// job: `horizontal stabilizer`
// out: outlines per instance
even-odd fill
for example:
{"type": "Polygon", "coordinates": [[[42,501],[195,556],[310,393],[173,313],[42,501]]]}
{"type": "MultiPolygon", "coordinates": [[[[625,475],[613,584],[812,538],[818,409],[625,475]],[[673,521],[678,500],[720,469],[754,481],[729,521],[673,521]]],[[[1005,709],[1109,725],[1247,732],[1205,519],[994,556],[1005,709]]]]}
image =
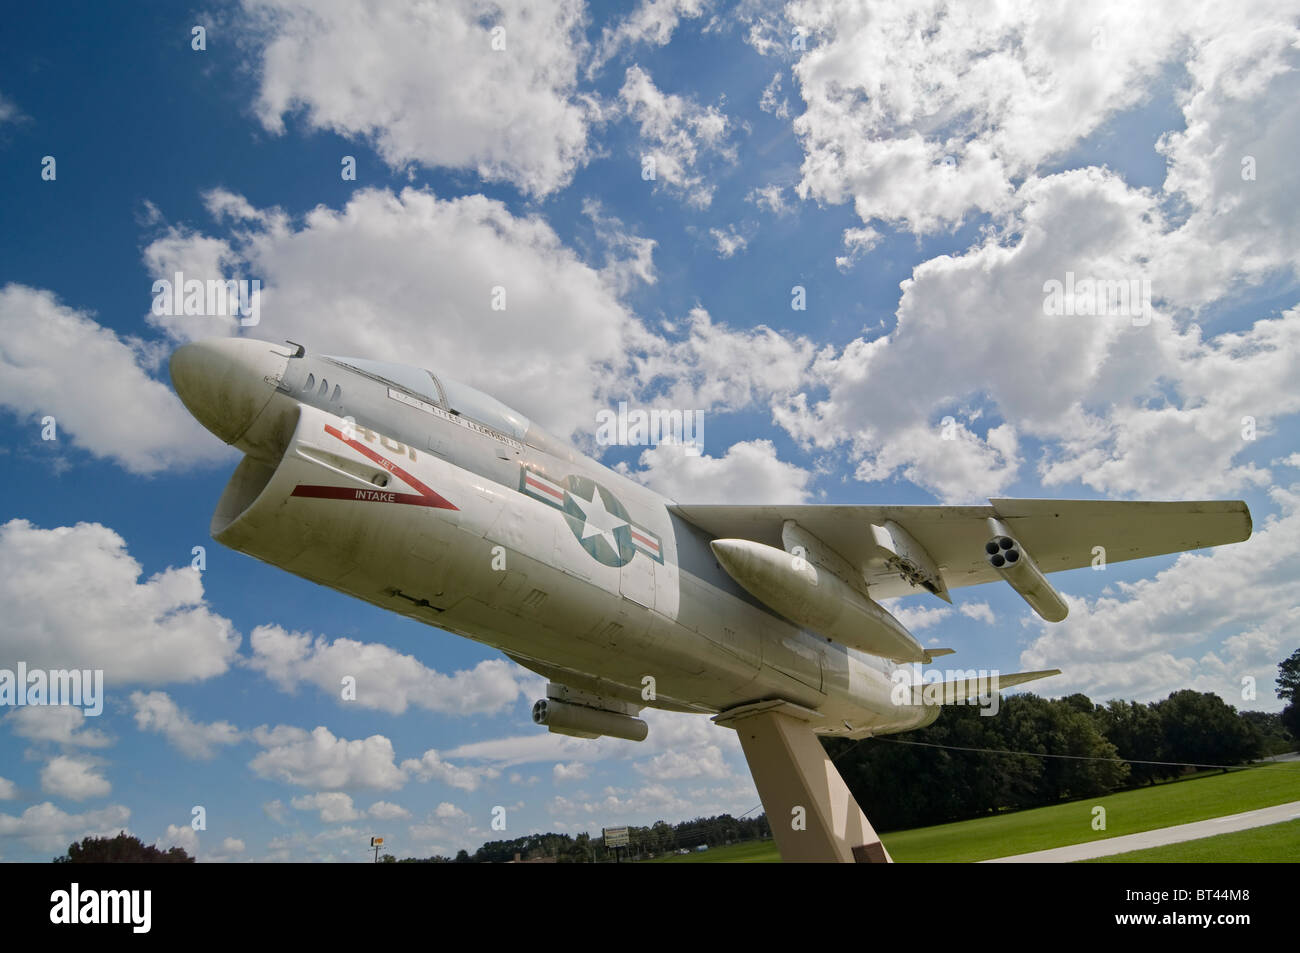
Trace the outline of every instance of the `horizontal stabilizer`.
{"type": "Polygon", "coordinates": [[[935,648],[925,650],[926,657],[924,661],[927,665],[932,662],[934,658],[955,654],[955,650],[950,648],[935,648]]]}
{"type": "Polygon", "coordinates": [[[968,678],[957,679],[945,682],[923,683],[912,686],[912,705],[946,705],[966,703],[967,699],[984,697],[1036,679],[1061,674],[1059,669],[997,675],[983,674],[968,678]]]}

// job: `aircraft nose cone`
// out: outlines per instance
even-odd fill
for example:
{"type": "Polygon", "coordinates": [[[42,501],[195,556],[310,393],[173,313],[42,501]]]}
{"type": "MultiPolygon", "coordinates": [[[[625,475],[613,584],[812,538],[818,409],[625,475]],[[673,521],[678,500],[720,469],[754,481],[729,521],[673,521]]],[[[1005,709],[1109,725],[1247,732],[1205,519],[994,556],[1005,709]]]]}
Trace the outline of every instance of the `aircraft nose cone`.
{"type": "Polygon", "coordinates": [[[174,388],[185,406],[202,425],[225,442],[233,444],[245,433],[276,392],[276,383],[281,377],[287,364],[287,355],[269,343],[248,339],[225,338],[199,341],[183,345],[174,352],[168,365],[174,388]]]}

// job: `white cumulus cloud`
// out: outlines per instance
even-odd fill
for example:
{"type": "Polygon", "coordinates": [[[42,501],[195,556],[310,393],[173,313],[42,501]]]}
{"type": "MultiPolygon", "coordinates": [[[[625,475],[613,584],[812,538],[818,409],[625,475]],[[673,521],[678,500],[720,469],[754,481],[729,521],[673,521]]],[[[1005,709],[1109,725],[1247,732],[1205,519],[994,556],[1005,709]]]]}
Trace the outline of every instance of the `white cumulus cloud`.
{"type": "Polygon", "coordinates": [[[88,523],[44,529],[17,518],[0,526],[0,603],[8,607],[6,625],[0,636],[0,649],[6,657],[25,659],[30,667],[103,669],[108,685],[197,681],[225,673],[235,655],[241,638],[228,620],[212,612],[206,604],[201,575],[188,566],[163,570],[140,582],[142,567],[130,554],[122,537],[102,524],[88,523]]]}
{"type": "Polygon", "coordinates": [[[253,730],[253,737],[263,749],[250,763],[250,767],[257,776],[299,786],[326,791],[345,789],[395,790],[403,786],[407,776],[394,762],[394,752],[391,740],[381,735],[351,740],[336,736],[326,727],[320,725],[310,732],[295,726],[280,725],[273,728],[261,726],[253,730]]]}
{"type": "Polygon", "coordinates": [[[93,758],[60,755],[53,758],[42,768],[40,775],[42,790],[54,796],[78,801],[107,796],[111,791],[111,784],[99,771],[100,762],[93,758]]]}
{"type": "Polygon", "coordinates": [[[306,682],[339,699],[344,678],[355,678],[356,698],[348,703],[401,715],[410,705],[445,714],[477,714],[498,712],[510,705],[518,696],[517,667],[502,659],[483,660],[471,670],[463,670],[449,676],[430,669],[414,658],[381,644],[341,638],[331,641],[322,636],[285,631],[280,626],[259,626],[249,636],[253,652],[249,666],[261,672],[287,692],[306,682]]]}
{"type": "Polygon", "coordinates": [[[131,814],[130,809],[122,805],[112,805],[78,814],[70,814],[55,806],[52,802],[46,801],[28,808],[19,816],[0,814],[0,839],[15,839],[21,841],[28,849],[42,853],[65,852],[70,844],[86,837],[113,837],[126,828],[131,814]]]}
{"type": "Polygon", "coordinates": [[[125,338],[96,322],[90,314],[64,305],[49,291],[10,283],[0,291],[0,404],[30,425],[34,440],[47,428],[45,417],[53,417],[54,436],[99,458],[110,460],[132,473],[147,474],[232,459],[232,452],[202,428],[157,374],[164,352],[138,339],[125,338]],[[147,417],[149,426],[140,426],[141,417],[147,417]]]}
{"type": "Polygon", "coordinates": [[[244,0],[241,27],[255,48],[259,89],[254,110],[266,130],[282,134],[286,117],[300,113],[308,126],[371,143],[391,167],[414,163],[473,171],[486,180],[510,182],[529,195],[544,196],[565,186],[588,157],[588,125],[598,108],[576,89],[582,47],[583,6],[578,0],[550,0],[485,7],[470,0],[426,0],[420,3],[337,0],[244,0]]]}
{"type": "Polygon", "coordinates": [[[159,691],[147,692],[136,691],[130,697],[137,727],[141,730],[162,734],[172,746],[190,758],[208,760],[215,756],[217,746],[234,744],[242,740],[243,734],[229,722],[221,721],[206,724],[195,721],[178,706],[167,693],[159,691]]]}
{"type": "Polygon", "coordinates": [[[5,717],[4,722],[18,737],[40,742],[48,742],[71,747],[101,748],[113,743],[111,737],[100,729],[88,727],[87,718],[82,708],[70,706],[42,705],[12,709],[5,717]]]}

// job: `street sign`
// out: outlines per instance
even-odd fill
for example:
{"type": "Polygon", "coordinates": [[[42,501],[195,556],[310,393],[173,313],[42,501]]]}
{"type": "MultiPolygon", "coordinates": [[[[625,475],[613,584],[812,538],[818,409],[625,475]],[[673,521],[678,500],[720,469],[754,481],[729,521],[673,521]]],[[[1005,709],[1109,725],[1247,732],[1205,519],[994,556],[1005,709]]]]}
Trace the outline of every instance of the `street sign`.
{"type": "Polygon", "coordinates": [[[603,828],[603,834],[606,848],[629,847],[629,830],[627,826],[612,828],[603,828]]]}

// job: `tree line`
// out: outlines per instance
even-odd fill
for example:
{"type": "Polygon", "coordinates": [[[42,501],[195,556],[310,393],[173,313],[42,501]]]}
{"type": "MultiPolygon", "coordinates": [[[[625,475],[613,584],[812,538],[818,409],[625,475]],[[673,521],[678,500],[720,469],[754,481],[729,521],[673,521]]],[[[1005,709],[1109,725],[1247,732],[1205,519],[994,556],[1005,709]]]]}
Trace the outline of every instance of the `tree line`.
{"type": "MultiPolygon", "coordinates": [[[[949,706],[931,726],[904,734],[860,741],[828,740],[825,746],[851,791],[878,831],[890,831],[964,820],[1004,810],[1019,810],[1151,784],[1205,767],[1240,765],[1293,748],[1299,735],[1286,726],[1294,721],[1294,701],[1283,714],[1236,710],[1214,694],[1183,689],[1151,704],[1118,700],[1096,705],[1083,693],[1052,700],[1027,693],[1004,697],[997,716],[981,717],[978,707],[949,706]]],[[[1300,650],[1289,659],[1300,672],[1300,650]]]]}
{"type": "MultiPolygon", "coordinates": [[[[380,862],[417,863],[501,863],[513,860],[516,856],[525,861],[544,858],[562,863],[613,862],[616,858],[614,849],[605,847],[603,835],[583,832],[576,835],[553,833],[527,835],[518,838],[485,843],[472,854],[462,848],[454,858],[437,855],[426,858],[406,858],[400,861],[386,854],[380,862]]],[[[723,814],[671,824],[661,820],[648,827],[628,826],[630,847],[623,856],[661,855],[683,849],[692,850],[701,845],[712,847],[770,837],[771,832],[765,816],[738,818],[723,814]]]]}

